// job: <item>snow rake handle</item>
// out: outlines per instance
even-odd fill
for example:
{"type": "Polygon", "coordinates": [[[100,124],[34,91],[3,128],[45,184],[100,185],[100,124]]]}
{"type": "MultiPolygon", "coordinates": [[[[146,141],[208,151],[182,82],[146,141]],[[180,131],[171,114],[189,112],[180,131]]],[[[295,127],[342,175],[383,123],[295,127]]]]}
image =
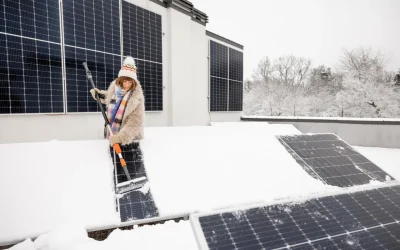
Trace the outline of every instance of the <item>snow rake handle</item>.
{"type": "MultiPolygon", "coordinates": [[[[128,180],[129,182],[131,179],[131,178],[126,166],[126,162],[122,156],[122,152],[119,143],[118,145],[117,143],[113,145],[113,147],[118,156],[120,160],[121,165],[123,169],[128,180]]],[[[109,125],[108,126],[109,128],[109,125]]]]}
{"type": "MultiPolygon", "coordinates": [[[[126,162],[123,157],[122,155],[122,151],[119,144],[117,143],[113,145],[113,147],[119,158],[121,165],[128,180],[130,182],[131,178],[126,166],[126,162]]],[[[113,135],[112,130],[110,126],[109,121],[106,115],[103,107],[101,103],[100,98],[97,92],[98,91],[95,91],[96,99],[103,116],[104,119],[107,125],[107,130],[109,131],[110,135],[113,135]]],[[[89,70],[86,62],[82,62],[83,66],[85,69],[87,77],[93,89],[95,89],[96,88],[93,81],[91,72],[89,70]]]]}

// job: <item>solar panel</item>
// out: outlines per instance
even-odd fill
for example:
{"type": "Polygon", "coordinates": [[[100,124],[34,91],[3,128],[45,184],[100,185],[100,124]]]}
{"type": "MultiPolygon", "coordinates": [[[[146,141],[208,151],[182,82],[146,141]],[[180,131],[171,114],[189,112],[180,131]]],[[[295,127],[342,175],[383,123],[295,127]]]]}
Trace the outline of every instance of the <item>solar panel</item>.
{"type": "Polygon", "coordinates": [[[119,13],[119,0],[106,0],[102,1],[90,0],[71,0],[67,1],[63,1],[63,13],[66,73],[67,107],[67,112],[98,112],[99,108],[90,95],[89,91],[90,87],[86,80],[86,75],[81,63],[86,61],[92,73],[95,84],[100,89],[107,89],[111,82],[118,76],[118,72],[121,66],[120,28],[119,13]]]}
{"type": "Polygon", "coordinates": [[[38,1],[7,1],[1,1],[0,8],[3,14],[0,17],[0,108],[0,114],[31,113],[64,113],[63,95],[61,53],[59,16],[58,0],[38,1]]]}
{"type": "Polygon", "coordinates": [[[121,55],[120,40],[119,6],[119,0],[105,0],[101,1],[91,0],[69,0],[63,2],[64,41],[66,45],[79,47],[84,49],[110,53],[112,54],[121,55]]]}
{"type": "Polygon", "coordinates": [[[298,203],[286,203],[263,206],[255,206],[241,210],[226,211],[222,212],[216,211],[191,217],[201,249],[331,249],[377,249],[396,249],[400,247],[400,186],[397,184],[392,186],[376,187],[366,190],[311,199],[298,203]]]}
{"type": "Polygon", "coordinates": [[[242,111],[243,107],[243,53],[211,40],[210,41],[210,111],[242,111]]]}
{"type": "Polygon", "coordinates": [[[95,112],[99,109],[95,100],[88,94],[91,87],[87,81],[86,74],[82,64],[83,62],[87,62],[89,68],[92,73],[93,78],[97,88],[104,90],[107,90],[110,84],[117,76],[120,69],[120,56],[118,55],[108,54],[100,52],[96,52],[91,50],[82,49],[75,47],[69,47],[65,46],[65,56],[67,91],[67,108],[68,112],[95,112]]]}
{"type": "Polygon", "coordinates": [[[145,99],[145,111],[162,111],[163,107],[162,74],[163,69],[162,68],[162,64],[144,61],[142,60],[136,60],[138,78],[142,86],[143,91],[145,99]]]}
{"type": "Polygon", "coordinates": [[[60,43],[60,36],[59,13],[58,0],[40,0],[34,1],[12,0],[4,0],[0,2],[0,9],[2,13],[0,16],[0,32],[22,36],[28,38],[33,38],[56,43],[60,43]]]}
{"type": "MultiPolygon", "coordinates": [[[[140,190],[135,190],[137,191],[130,192],[117,199],[117,211],[119,211],[121,222],[150,218],[159,216],[158,210],[152,197],[151,191],[143,192],[140,190]]],[[[123,157],[127,163],[128,170],[132,179],[147,176],[145,169],[143,158],[139,143],[134,143],[130,145],[121,146],[123,157]],[[133,154],[125,154],[124,152],[133,152],[133,154]]],[[[119,162],[113,154],[112,156],[115,167],[114,172],[115,177],[114,182],[115,186],[119,183],[127,181],[126,176],[119,162]]]]}
{"type": "Polygon", "coordinates": [[[151,218],[159,216],[159,213],[151,194],[151,192],[144,193],[141,191],[134,191],[129,193],[125,194],[120,198],[118,200],[118,208],[120,216],[121,222],[125,222],[134,220],[138,220],[151,218]]]}
{"type": "Polygon", "coordinates": [[[229,80],[229,111],[242,111],[243,107],[243,82],[236,81],[232,80],[229,80]]]}
{"type": "Polygon", "coordinates": [[[210,94],[211,96],[210,101],[210,105],[211,111],[227,111],[227,100],[228,84],[228,80],[224,79],[211,77],[210,88],[210,94]]]}
{"type": "Polygon", "coordinates": [[[210,43],[210,58],[211,56],[210,65],[210,76],[213,77],[218,77],[227,79],[228,77],[228,47],[211,40],[210,43]]]}
{"type": "Polygon", "coordinates": [[[393,180],[395,179],[366,158],[337,136],[333,134],[314,134],[312,135],[278,136],[278,138],[288,151],[305,170],[315,178],[319,179],[327,184],[342,187],[347,187],[357,185],[367,184],[374,180],[382,182],[393,180]]]}
{"type": "Polygon", "coordinates": [[[243,80],[243,53],[234,49],[230,48],[229,49],[229,79],[238,81],[242,82],[243,80]]]}
{"type": "Polygon", "coordinates": [[[162,26],[161,15],[152,12],[122,0],[123,38],[123,55],[130,55],[135,58],[138,70],[137,74],[143,88],[145,99],[145,111],[162,111],[163,107],[162,84],[163,86],[162,69],[162,26]]]}

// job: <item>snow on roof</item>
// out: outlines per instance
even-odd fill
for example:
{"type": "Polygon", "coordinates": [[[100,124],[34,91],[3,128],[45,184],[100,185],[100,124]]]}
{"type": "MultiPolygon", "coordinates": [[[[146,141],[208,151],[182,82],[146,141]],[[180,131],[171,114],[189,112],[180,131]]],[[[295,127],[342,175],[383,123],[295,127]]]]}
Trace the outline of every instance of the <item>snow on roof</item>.
{"type": "Polygon", "coordinates": [[[300,132],[291,125],[268,125],[263,127],[259,126],[253,126],[246,128],[239,126],[218,126],[161,128],[149,129],[146,133],[146,139],[140,144],[143,150],[144,160],[151,185],[152,194],[162,216],[198,211],[212,210],[239,204],[276,199],[289,196],[306,194],[312,192],[320,192],[331,188],[314,179],[306,173],[288,153],[275,136],[279,134],[300,134],[300,132]]]}
{"type": "MultiPolygon", "coordinates": [[[[162,128],[145,128],[145,139],[141,141],[141,146],[154,200],[162,216],[210,210],[259,202],[266,202],[289,197],[306,197],[313,194],[335,191],[337,187],[327,186],[309,176],[286,151],[276,139],[276,134],[301,134],[291,125],[244,126],[237,126],[172,127],[162,128]]],[[[36,143],[0,144],[1,159],[0,190],[2,198],[2,207],[0,215],[0,243],[18,241],[48,232],[66,223],[74,223],[88,229],[119,224],[119,218],[114,208],[114,199],[112,187],[112,175],[113,167],[108,154],[108,143],[105,139],[93,141],[55,141],[36,143]]],[[[357,148],[394,177],[400,178],[399,166],[400,150],[378,149],[386,157],[380,158],[373,149],[357,148]],[[396,167],[386,159],[394,159],[398,160],[396,167]]],[[[189,222],[182,222],[185,226],[189,222]]]]}
{"type": "Polygon", "coordinates": [[[163,224],[152,225],[148,225],[141,227],[136,227],[132,230],[124,230],[116,229],[103,241],[99,241],[89,238],[85,230],[77,225],[71,224],[65,224],[57,228],[46,234],[40,236],[34,240],[28,239],[14,246],[11,250],[51,250],[55,249],[60,250],[107,250],[111,249],[116,250],[137,249],[144,250],[163,249],[186,250],[194,250],[198,249],[196,240],[191,228],[189,221],[181,221],[177,223],[173,221],[168,221],[163,224]]]}

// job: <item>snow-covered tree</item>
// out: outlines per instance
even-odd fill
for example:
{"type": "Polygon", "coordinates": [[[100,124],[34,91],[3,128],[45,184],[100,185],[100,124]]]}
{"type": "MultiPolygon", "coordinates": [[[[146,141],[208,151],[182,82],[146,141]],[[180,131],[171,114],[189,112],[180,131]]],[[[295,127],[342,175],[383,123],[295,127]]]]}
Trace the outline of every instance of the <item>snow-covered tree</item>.
{"type": "Polygon", "coordinates": [[[336,102],[342,109],[345,117],[398,117],[400,114],[400,97],[391,86],[386,84],[373,82],[363,82],[357,79],[347,78],[344,82],[344,87],[336,96],[336,102]]]}
{"type": "Polygon", "coordinates": [[[400,117],[400,71],[396,74],[385,69],[387,59],[383,53],[367,48],[361,47],[353,50],[345,50],[338,69],[334,70],[330,67],[324,65],[320,65],[314,68],[310,68],[311,60],[292,55],[280,57],[274,60],[267,57],[262,58],[253,74],[253,79],[245,82],[244,110],[247,115],[290,116],[343,117],[400,117]]]}
{"type": "Polygon", "coordinates": [[[369,81],[375,81],[379,79],[382,75],[388,62],[388,57],[382,52],[378,50],[374,51],[371,47],[360,47],[353,50],[343,49],[343,53],[340,59],[340,63],[339,68],[344,72],[353,74],[354,78],[364,82],[369,81]]]}
{"type": "Polygon", "coordinates": [[[307,86],[308,92],[315,93],[319,93],[323,91],[327,91],[331,93],[335,93],[341,89],[342,85],[342,75],[338,73],[333,72],[330,67],[326,67],[325,65],[321,65],[311,70],[310,75],[309,81],[307,86]]]}
{"type": "Polygon", "coordinates": [[[400,67],[397,73],[394,77],[394,81],[396,86],[400,86],[400,67]]]}
{"type": "Polygon", "coordinates": [[[272,77],[275,83],[283,84],[292,86],[296,85],[300,85],[304,86],[305,81],[311,64],[311,60],[301,57],[297,57],[293,55],[289,55],[287,56],[283,56],[278,58],[274,61],[272,77]]]}

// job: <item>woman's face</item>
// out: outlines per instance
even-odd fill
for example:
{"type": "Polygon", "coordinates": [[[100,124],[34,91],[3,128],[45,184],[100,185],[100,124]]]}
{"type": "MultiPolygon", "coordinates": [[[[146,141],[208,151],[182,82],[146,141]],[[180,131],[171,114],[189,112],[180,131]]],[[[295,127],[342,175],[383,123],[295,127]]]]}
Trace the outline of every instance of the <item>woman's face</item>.
{"type": "Polygon", "coordinates": [[[123,82],[123,86],[124,90],[129,90],[131,87],[133,83],[133,81],[131,80],[124,80],[123,82]]]}

